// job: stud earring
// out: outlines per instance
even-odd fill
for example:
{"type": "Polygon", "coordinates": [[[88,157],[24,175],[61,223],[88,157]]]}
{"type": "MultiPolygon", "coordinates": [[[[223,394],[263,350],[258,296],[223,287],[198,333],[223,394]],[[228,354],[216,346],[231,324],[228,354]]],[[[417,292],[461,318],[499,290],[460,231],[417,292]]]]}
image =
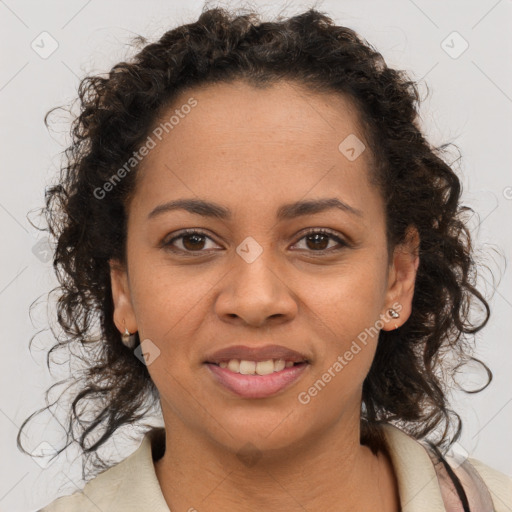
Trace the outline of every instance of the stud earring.
{"type": "MultiPolygon", "coordinates": [[[[400,316],[399,312],[392,308],[388,309],[388,314],[393,318],[399,318],[400,316]]],[[[395,329],[398,329],[398,326],[395,322],[395,329]]]]}
{"type": "Polygon", "coordinates": [[[136,340],[135,334],[131,334],[125,326],[125,331],[121,336],[123,344],[132,350],[135,346],[136,340]]]}

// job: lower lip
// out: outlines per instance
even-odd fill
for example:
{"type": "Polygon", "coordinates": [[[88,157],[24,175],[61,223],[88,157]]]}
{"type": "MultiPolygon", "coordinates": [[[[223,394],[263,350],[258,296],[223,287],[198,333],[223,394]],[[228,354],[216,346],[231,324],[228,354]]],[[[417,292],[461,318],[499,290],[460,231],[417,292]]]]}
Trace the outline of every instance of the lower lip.
{"type": "Polygon", "coordinates": [[[222,368],[216,364],[206,363],[206,365],[217,381],[229,390],[239,396],[246,398],[265,398],[273,395],[281,391],[290,386],[299,379],[309,364],[307,363],[302,363],[271,374],[262,376],[256,375],[244,375],[232,372],[226,368],[222,368]]]}

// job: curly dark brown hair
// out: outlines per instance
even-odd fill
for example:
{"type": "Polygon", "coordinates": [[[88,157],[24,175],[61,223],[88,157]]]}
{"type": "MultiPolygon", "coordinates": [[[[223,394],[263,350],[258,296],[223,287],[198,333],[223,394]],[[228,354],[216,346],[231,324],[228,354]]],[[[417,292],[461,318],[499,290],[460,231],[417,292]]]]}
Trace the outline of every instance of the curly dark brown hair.
{"type": "MultiPolygon", "coordinates": [[[[51,236],[56,240],[53,264],[59,282],[57,316],[63,334],[47,355],[48,368],[53,350],[65,348],[82,360],[86,368],[72,376],[72,385],[80,386],[68,411],[65,448],[77,441],[86,459],[96,456],[95,468],[107,468],[96,452],[121,426],[138,424],[158,402],[159,396],[146,367],[122,342],[114,322],[109,260],[116,259],[125,263],[127,209],[137,177],[136,167],[109,192],[108,200],[99,200],[97,192],[141,146],[156,121],[182,91],[208,84],[241,80],[259,88],[284,80],[304,86],[315,92],[337,92],[356,104],[374,162],[370,178],[385,199],[388,251],[403,241],[409,225],[416,226],[420,236],[419,263],[410,319],[395,331],[380,331],[375,358],[363,386],[361,441],[377,453],[383,444],[378,423],[393,422],[418,439],[436,435],[435,445],[449,447],[461,434],[461,419],[449,406],[447,395],[456,371],[469,360],[478,361],[487,370],[487,386],[493,377],[488,367],[473,357],[468,337],[483,328],[491,315],[488,303],[476,287],[476,269],[471,238],[465,216],[471,209],[461,205],[461,182],[443,154],[449,144],[433,148],[423,136],[418,122],[420,101],[417,84],[403,71],[389,68],[380,53],[348,27],[337,26],[331,18],[313,9],[289,18],[263,22],[256,13],[236,13],[217,8],[204,10],[197,21],[168,31],[154,44],[140,38],[143,48],[129,61],[116,64],[107,75],[86,76],[79,85],[80,112],[72,120],[72,142],[66,151],[58,182],[46,190],[44,211],[51,236]],[[484,318],[474,323],[468,318],[475,298],[483,305],[484,318]],[[449,365],[447,356],[458,363],[449,365]]],[[[26,418],[16,439],[21,450],[20,436],[27,421],[50,405],[26,418]]]]}

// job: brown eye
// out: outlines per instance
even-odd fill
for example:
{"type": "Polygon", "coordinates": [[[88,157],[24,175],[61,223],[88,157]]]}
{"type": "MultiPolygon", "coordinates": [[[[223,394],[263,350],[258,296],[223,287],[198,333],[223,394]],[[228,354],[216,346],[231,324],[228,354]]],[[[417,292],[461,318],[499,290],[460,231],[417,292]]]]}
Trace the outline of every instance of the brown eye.
{"type": "Polygon", "coordinates": [[[305,234],[299,241],[305,240],[306,249],[312,252],[316,252],[329,251],[333,248],[332,244],[329,248],[329,243],[332,241],[336,242],[339,246],[345,246],[349,245],[339,237],[331,232],[326,230],[312,230],[305,234]]]}
{"type": "Polygon", "coordinates": [[[309,235],[306,237],[308,248],[313,249],[324,250],[328,247],[329,241],[330,236],[320,233],[309,235]]]}
{"type": "Polygon", "coordinates": [[[195,250],[202,249],[205,243],[205,236],[197,234],[193,234],[191,235],[186,235],[181,237],[183,246],[188,250],[195,250]]]}
{"type": "Polygon", "coordinates": [[[170,250],[174,252],[189,253],[197,253],[206,252],[213,248],[211,244],[217,245],[211,238],[201,231],[193,230],[187,230],[165,242],[162,245],[170,250]],[[210,241],[210,247],[207,246],[210,241]]]}

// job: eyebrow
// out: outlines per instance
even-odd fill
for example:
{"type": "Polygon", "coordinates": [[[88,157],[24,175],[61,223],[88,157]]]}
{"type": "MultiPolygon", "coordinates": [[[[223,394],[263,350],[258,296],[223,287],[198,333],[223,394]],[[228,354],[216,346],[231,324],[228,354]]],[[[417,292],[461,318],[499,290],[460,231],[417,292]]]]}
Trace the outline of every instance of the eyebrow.
{"type": "MultiPolygon", "coordinates": [[[[351,206],[337,198],[324,198],[313,200],[305,200],[283,205],[278,209],[276,217],[280,221],[293,219],[298,217],[320,213],[335,208],[359,217],[363,217],[363,212],[360,210],[351,206]]],[[[218,204],[203,199],[179,199],[167,202],[156,207],[149,213],[148,220],[166,212],[177,210],[184,210],[197,215],[225,220],[231,220],[233,216],[230,210],[218,204]]]]}

